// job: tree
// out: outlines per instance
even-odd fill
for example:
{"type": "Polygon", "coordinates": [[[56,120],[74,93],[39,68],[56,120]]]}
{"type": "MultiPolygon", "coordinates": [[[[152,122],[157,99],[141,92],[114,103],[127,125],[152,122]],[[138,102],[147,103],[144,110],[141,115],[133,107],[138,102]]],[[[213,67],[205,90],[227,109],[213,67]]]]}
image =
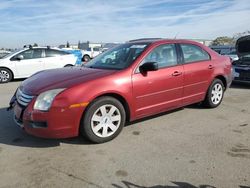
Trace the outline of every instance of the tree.
{"type": "Polygon", "coordinates": [[[38,45],[39,44],[35,43],[34,42],[33,47],[38,47],[38,45]]]}
{"type": "Polygon", "coordinates": [[[78,44],[78,49],[80,49],[80,46],[81,44],[79,39],[78,44]]]}
{"type": "Polygon", "coordinates": [[[250,30],[249,30],[239,33],[234,34],[233,38],[235,41],[239,38],[243,36],[250,35],[250,30]]]}
{"type": "Polygon", "coordinates": [[[69,48],[70,48],[70,45],[68,41],[67,42],[66,47],[69,48]]]}
{"type": "Polygon", "coordinates": [[[234,45],[235,42],[233,38],[225,36],[221,36],[223,37],[217,37],[214,41],[213,39],[212,45],[234,45]]]}

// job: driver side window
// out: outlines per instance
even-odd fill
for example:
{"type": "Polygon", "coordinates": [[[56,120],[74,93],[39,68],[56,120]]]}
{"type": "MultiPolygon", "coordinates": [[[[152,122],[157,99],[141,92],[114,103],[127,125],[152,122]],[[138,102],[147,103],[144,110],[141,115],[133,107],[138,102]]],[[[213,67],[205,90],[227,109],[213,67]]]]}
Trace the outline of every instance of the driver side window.
{"type": "Polygon", "coordinates": [[[167,44],[165,45],[161,45],[152,50],[144,59],[141,64],[141,65],[147,62],[156,62],[158,63],[158,67],[161,68],[173,66],[177,65],[177,56],[174,44],[167,44]]]}
{"type": "Polygon", "coordinates": [[[23,56],[23,60],[34,59],[38,58],[42,58],[42,49],[31,49],[24,51],[16,55],[12,58],[11,57],[11,61],[16,60],[20,55],[23,56]]]}

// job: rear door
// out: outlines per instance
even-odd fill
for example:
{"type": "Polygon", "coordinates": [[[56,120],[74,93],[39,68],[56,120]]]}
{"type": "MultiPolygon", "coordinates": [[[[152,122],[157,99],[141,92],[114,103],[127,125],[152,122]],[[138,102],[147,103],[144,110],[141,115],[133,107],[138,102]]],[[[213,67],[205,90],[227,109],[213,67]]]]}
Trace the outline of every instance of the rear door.
{"type": "Polygon", "coordinates": [[[44,61],[43,54],[43,49],[39,49],[29,49],[19,53],[10,59],[10,61],[14,61],[16,66],[17,72],[18,75],[15,76],[19,77],[28,77],[35,73],[44,69],[44,64],[43,59],[44,61]],[[20,56],[24,57],[21,60],[16,57],[20,56]]]}
{"type": "Polygon", "coordinates": [[[140,65],[147,62],[157,62],[160,70],[154,71],[150,71],[145,74],[141,73],[137,68],[136,72],[132,76],[133,87],[133,91],[134,99],[136,107],[136,114],[137,118],[156,113],[170,109],[176,108],[182,105],[183,85],[183,66],[180,64],[178,64],[176,51],[175,44],[165,44],[157,47],[152,50],[143,60],[140,65]]]}
{"type": "Polygon", "coordinates": [[[183,104],[186,105],[191,104],[197,102],[199,102],[204,99],[205,96],[212,77],[213,75],[214,66],[212,61],[211,60],[210,56],[205,50],[198,46],[193,44],[179,44],[178,46],[180,50],[182,53],[182,60],[184,69],[184,73],[183,77],[184,79],[184,83],[183,104]]]}
{"type": "Polygon", "coordinates": [[[74,65],[76,62],[77,61],[73,62],[74,56],[66,52],[58,50],[52,49],[45,49],[45,54],[46,58],[45,63],[45,69],[61,68],[67,65],[74,65]]]}

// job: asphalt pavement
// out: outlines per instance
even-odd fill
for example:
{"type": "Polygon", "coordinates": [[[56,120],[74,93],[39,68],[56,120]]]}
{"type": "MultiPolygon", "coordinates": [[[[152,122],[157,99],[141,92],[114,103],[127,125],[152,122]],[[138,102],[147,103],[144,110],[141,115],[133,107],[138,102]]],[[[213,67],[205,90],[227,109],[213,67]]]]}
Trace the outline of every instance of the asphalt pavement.
{"type": "Polygon", "coordinates": [[[11,97],[21,81],[16,81],[0,85],[0,188],[19,187],[23,188],[34,187],[51,187],[55,188],[70,187],[140,188],[144,187],[159,188],[207,188],[211,187],[224,188],[250,188],[250,85],[234,85],[226,91],[222,104],[217,109],[207,109],[200,106],[194,105],[134,122],[126,126],[117,138],[107,143],[97,145],[92,144],[81,137],[58,140],[37,138],[27,134],[16,126],[12,118],[14,112],[7,112],[6,108],[11,97]]]}

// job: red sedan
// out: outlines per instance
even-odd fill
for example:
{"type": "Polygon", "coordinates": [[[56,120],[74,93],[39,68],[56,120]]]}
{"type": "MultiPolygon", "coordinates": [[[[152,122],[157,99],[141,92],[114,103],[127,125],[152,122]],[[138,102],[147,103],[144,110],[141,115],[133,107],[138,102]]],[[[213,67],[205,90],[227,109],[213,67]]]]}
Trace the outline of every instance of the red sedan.
{"type": "Polygon", "coordinates": [[[78,136],[80,133],[93,142],[100,143],[108,141],[116,137],[121,131],[126,122],[130,121],[195,103],[201,102],[208,107],[213,108],[218,106],[222,101],[224,92],[231,83],[232,77],[231,62],[229,58],[220,55],[203,45],[192,41],[184,40],[150,39],[140,39],[131,41],[116,47],[105,52],[81,67],[76,67],[55,69],[39,72],[22,82],[21,86],[17,90],[10,103],[10,107],[14,107],[15,121],[28,133],[36,136],[48,138],[65,138],[78,136]]]}

